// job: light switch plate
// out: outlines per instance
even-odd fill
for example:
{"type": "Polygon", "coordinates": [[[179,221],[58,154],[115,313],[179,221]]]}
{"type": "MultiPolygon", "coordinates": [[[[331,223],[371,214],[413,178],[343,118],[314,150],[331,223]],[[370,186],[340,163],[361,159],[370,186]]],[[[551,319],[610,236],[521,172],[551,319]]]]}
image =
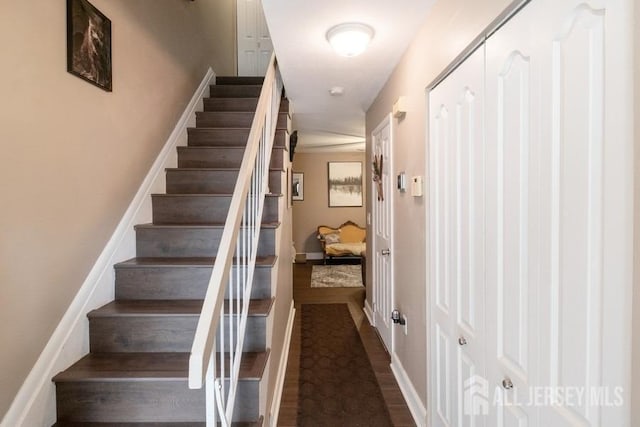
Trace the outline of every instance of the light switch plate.
{"type": "Polygon", "coordinates": [[[405,192],[406,190],[406,176],[405,172],[400,172],[400,173],[397,177],[397,189],[401,192],[405,192]]]}

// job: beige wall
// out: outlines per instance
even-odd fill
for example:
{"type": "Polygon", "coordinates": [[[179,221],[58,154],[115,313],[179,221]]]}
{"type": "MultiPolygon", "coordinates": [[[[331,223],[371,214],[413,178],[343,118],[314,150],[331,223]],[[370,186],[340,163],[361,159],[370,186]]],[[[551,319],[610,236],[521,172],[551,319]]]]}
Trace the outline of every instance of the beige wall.
{"type": "MultiPolygon", "coordinates": [[[[631,420],[640,420],[640,165],[640,83],[636,80],[634,89],[634,121],[635,125],[634,132],[635,149],[634,164],[634,171],[635,177],[634,190],[634,279],[632,335],[632,369],[631,420]]],[[[634,74],[635,80],[640,76],[640,7],[636,1],[634,7],[634,74]]]]}
{"type": "MultiPolygon", "coordinates": [[[[354,222],[363,227],[366,225],[365,206],[357,208],[336,207],[328,208],[328,161],[363,161],[363,173],[367,168],[364,153],[346,153],[342,152],[330,153],[307,153],[295,152],[292,172],[304,172],[304,201],[293,201],[293,240],[297,253],[307,253],[322,252],[321,247],[316,237],[316,230],[319,225],[338,226],[349,220],[354,222]]],[[[366,179],[363,184],[366,190],[368,181],[366,179]]]]}
{"type": "MultiPolygon", "coordinates": [[[[394,167],[393,176],[404,170],[408,177],[415,175],[428,176],[426,157],[426,107],[425,88],[494,19],[510,4],[511,0],[485,0],[481,2],[471,2],[464,0],[438,0],[429,14],[419,33],[406,52],[366,115],[367,158],[370,156],[371,132],[392,109],[392,105],[399,96],[407,96],[408,111],[403,121],[394,120],[394,167]]],[[[395,240],[395,306],[408,317],[408,335],[396,334],[395,351],[420,397],[427,407],[426,324],[427,254],[426,250],[427,232],[428,179],[425,179],[425,192],[423,198],[414,198],[408,193],[394,193],[395,240]]],[[[367,288],[367,298],[371,305],[372,290],[367,288]]],[[[370,190],[367,200],[372,201],[370,190]]],[[[371,276],[366,283],[371,284],[371,276]]]]}
{"type": "Polygon", "coordinates": [[[0,50],[3,58],[0,70],[0,154],[2,161],[0,171],[0,338],[0,417],[5,413],[16,393],[107,241],[209,65],[220,75],[234,72],[233,0],[199,0],[195,2],[171,0],[92,0],[93,4],[112,20],[113,56],[113,93],[108,93],[66,72],[66,0],[44,1],[24,0],[0,3],[0,50]],[[208,19],[213,19],[221,25],[205,27],[208,19]]]}

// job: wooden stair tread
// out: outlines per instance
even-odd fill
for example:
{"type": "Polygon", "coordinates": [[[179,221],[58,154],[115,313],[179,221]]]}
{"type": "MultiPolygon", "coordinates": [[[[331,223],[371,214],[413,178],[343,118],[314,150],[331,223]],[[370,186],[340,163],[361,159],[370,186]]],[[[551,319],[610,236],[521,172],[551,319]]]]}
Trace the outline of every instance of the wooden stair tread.
{"type": "MultiPolygon", "coordinates": [[[[59,421],[51,427],[206,427],[206,422],[127,422],[120,422],[116,423],[106,422],[79,422],[59,421]]],[[[237,423],[232,423],[232,427],[239,427],[237,423]]],[[[239,423],[244,426],[246,423],[239,423]]]]}
{"type": "MultiPolygon", "coordinates": [[[[212,96],[214,97],[203,98],[204,110],[206,112],[218,111],[237,112],[251,112],[255,113],[259,99],[258,97],[246,96],[229,97],[221,96],[212,96]]],[[[279,113],[290,113],[290,104],[288,98],[281,98],[279,113]]]]}
{"type": "MultiPolygon", "coordinates": [[[[250,126],[242,127],[236,127],[238,126],[232,127],[211,127],[202,126],[198,127],[190,127],[186,129],[189,131],[213,131],[217,133],[222,133],[226,131],[241,131],[246,132],[250,131],[251,127],[250,126]]],[[[280,129],[283,130],[285,129],[280,129]]]]}
{"type": "MultiPolygon", "coordinates": [[[[216,133],[223,133],[226,131],[236,131],[246,133],[250,131],[251,127],[249,126],[230,126],[224,127],[220,126],[220,127],[216,126],[210,127],[203,126],[197,127],[193,126],[187,128],[187,131],[206,132],[208,131],[216,133]]],[[[286,129],[276,129],[276,132],[280,131],[285,133],[286,129]]]]}
{"type": "MultiPolygon", "coordinates": [[[[206,422],[125,422],[112,423],[108,422],[77,422],[59,421],[52,426],[55,427],[206,427],[206,422]]],[[[263,423],[263,417],[260,417],[260,419],[254,422],[232,422],[230,427],[261,427],[263,423]]]]}
{"type": "MultiPolygon", "coordinates": [[[[178,151],[185,150],[240,150],[244,151],[246,148],[246,146],[181,146],[177,147],[178,151]]],[[[278,148],[282,149],[282,147],[278,148]]]]}
{"type": "MultiPolygon", "coordinates": [[[[221,110],[223,111],[197,111],[196,114],[203,115],[214,115],[218,114],[223,115],[255,115],[255,111],[241,111],[233,110],[227,111],[221,110]]],[[[254,98],[223,98],[216,97],[212,98],[208,98],[208,100],[223,100],[221,99],[227,100],[231,99],[235,100],[242,99],[256,99],[254,98]]],[[[288,115],[288,112],[284,111],[281,111],[277,113],[280,115],[288,115]]]]}
{"type": "MultiPolygon", "coordinates": [[[[188,376],[190,353],[153,353],[89,353],[67,369],[54,377],[53,382],[83,381],[154,380],[186,380],[188,376]]],[[[269,350],[262,352],[245,352],[242,356],[239,376],[240,380],[261,380],[269,355],[269,350]]],[[[228,353],[225,357],[228,367],[228,353]]]]}
{"type": "MultiPolygon", "coordinates": [[[[200,267],[211,268],[215,262],[215,258],[208,257],[198,258],[193,257],[163,258],[152,258],[136,257],[116,264],[116,268],[129,268],[162,267],[174,267],[178,266],[183,267],[200,267]]],[[[263,257],[257,257],[256,262],[256,268],[265,267],[269,268],[274,266],[277,258],[276,256],[267,256],[263,257]]]]}
{"type": "MultiPolygon", "coordinates": [[[[217,147],[221,146],[246,147],[248,137],[250,133],[250,127],[201,127],[191,127],[187,128],[188,138],[188,147],[199,146],[217,147]]],[[[276,129],[274,145],[274,148],[285,148],[285,138],[288,131],[285,129],[276,129]]]]}
{"type": "Polygon", "coordinates": [[[221,82],[217,80],[216,79],[216,84],[210,86],[212,87],[239,86],[258,88],[262,88],[262,82],[248,82],[240,84],[229,82],[221,82]]]}
{"type": "Polygon", "coordinates": [[[216,82],[216,84],[215,85],[211,85],[212,89],[214,87],[221,88],[232,87],[236,87],[240,86],[254,88],[262,88],[262,83],[250,82],[248,82],[244,84],[230,83],[226,83],[228,82],[222,83],[216,82]]]}
{"type": "MultiPolygon", "coordinates": [[[[246,149],[246,145],[232,145],[228,146],[183,146],[177,147],[178,152],[183,151],[204,150],[215,150],[219,151],[224,150],[239,150],[243,151],[246,149]]],[[[273,150],[282,150],[286,147],[280,146],[275,146],[274,144],[273,150]]]]}
{"type": "MultiPolygon", "coordinates": [[[[129,423],[111,423],[89,422],[67,422],[61,421],[54,424],[53,427],[206,427],[206,422],[173,422],[159,423],[151,422],[129,423]]],[[[261,427],[263,423],[262,416],[257,422],[232,422],[230,427],[261,427]]]]}
{"type": "Polygon", "coordinates": [[[204,97],[203,99],[204,101],[215,100],[255,100],[255,101],[259,100],[259,97],[246,96],[244,97],[217,97],[213,96],[215,97],[204,97]]]}
{"type": "Polygon", "coordinates": [[[221,84],[231,85],[262,84],[264,80],[264,76],[216,76],[216,84],[223,85],[221,84]]]}
{"type": "MultiPolygon", "coordinates": [[[[196,120],[195,124],[198,128],[203,127],[208,128],[213,127],[217,128],[240,127],[252,127],[255,116],[255,111],[242,111],[226,110],[222,109],[214,110],[207,109],[205,104],[205,110],[196,112],[196,120]]],[[[290,116],[288,111],[279,111],[276,116],[275,128],[284,130],[288,129],[290,116]]],[[[207,105],[214,105],[210,100],[207,105]]]]}
{"type": "MultiPolygon", "coordinates": [[[[115,300],[103,306],[88,313],[88,317],[92,319],[102,317],[119,317],[168,316],[199,316],[201,312],[203,300],[175,300],[115,300]]],[[[273,298],[267,299],[252,299],[249,303],[249,316],[258,317],[268,316],[273,304],[273,298]]],[[[230,302],[225,300],[225,312],[230,302]]]]}
{"type": "MultiPolygon", "coordinates": [[[[220,127],[213,126],[209,127],[205,126],[201,126],[199,127],[188,127],[186,131],[199,132],[207,132],[220,133],[231,132],[236,131],[244,133],[248,133],[252,127],[248,126],[230,126],[226,127],[218,126],[220,127]]],[[[285,129],[278,129],[277,127],[276,132],[283,132],[288,131],[285,129]]]]}
{"type": "MultiPolygon", "coordinates": [[[[153,197],[180,197],[191,198],[195,197],[210,198],[227,198],[232,196],[234,194],[226,193],[173,193],[168,194],[166,193],[156,193],[150,195],[153,197]]],[[[284,195],[281,193],[267,193],[264,197],[281,197],[284,195]]]]}
{"type": "MultiPolygon", "coordinates": [[[[218,171],[227,172],[231,171],[235,172],[240,170],[240,168],[195,168],[191,167],[189,168],[165,168],[165,172],[182,171],[207,171],[214,172],[218,171]]],[[[283,172],[283,169],[273,168],[269,168],[269,171],[274,171],[283,172]]]]}
{"type": "MultiPolygon", "coordinates": [[[[155,194],[151,194],[152,197],[161,197],[172,198],[176,197],[178,198],[182,197],[187,198],[228,198],[234,195],[230,193],[157,193],[155,194]]],[[[278,198],[283,197],[283,193],[266,193],[264,197],[274,198],[278,198]]]]}
{"type": "MultiPolygon", "coordinates": [[[[148,223],[144,224],[138,224],[133,227],[137,230],[140,229],[220,229],[224,228],[224,223],[195,224],[159,224],[148,223]]],[[[264,222],[260,225],[262,229],[275,229],[280,226],[280,222],[264,222]]]]}

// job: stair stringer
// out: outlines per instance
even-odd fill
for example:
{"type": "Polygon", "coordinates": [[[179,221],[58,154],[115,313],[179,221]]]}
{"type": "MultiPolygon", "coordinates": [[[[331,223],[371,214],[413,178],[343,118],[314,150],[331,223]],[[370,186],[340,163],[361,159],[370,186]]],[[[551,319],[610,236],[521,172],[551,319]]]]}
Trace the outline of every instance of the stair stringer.
{"type": "Polygon", "coordinates": [[[25,427],[54,424],[56,420],[56,395],[55,387],[51,380],[57,373],[63,370],[89,352],[89,325],[87,313],[113,300],[115,296],[115,276],[113,265],[135,256],[136,246],[135,225],[152,221],[151,194],[165,191],[165,169],[177,167],[177,147],[187,145],[187,129],[195,126],[196,112],[205,110],[203,99],[209,96],[210,85],[215,83],[216,75],[210,67],[206,72],[169,137],[165,143],[113,233],[80,288],[21,387],[9,409],[0,423],[2,427],[25,427]]]}
{"type": "Polygon", "coordinates": [[[282,152],[284,169],[281,175],[282,183],[281,188],[286,189],[279,201],[279,212],[280,226],[276,231],[276,250],[277,260],[272,270],[271,283],[272,295],[275,299],[273,308],[267,322],[267,345],[270,350],[270,356],[260,386],[260,402],[261,412],[264,416],[264,426],[275,425],[281,395],[287,360],[290,336],[290,331],[293,325],[293,288],[292,249],[292,212],[288,187],[291,164],[289,160],[289,154],[286,150],[282,152]]]}

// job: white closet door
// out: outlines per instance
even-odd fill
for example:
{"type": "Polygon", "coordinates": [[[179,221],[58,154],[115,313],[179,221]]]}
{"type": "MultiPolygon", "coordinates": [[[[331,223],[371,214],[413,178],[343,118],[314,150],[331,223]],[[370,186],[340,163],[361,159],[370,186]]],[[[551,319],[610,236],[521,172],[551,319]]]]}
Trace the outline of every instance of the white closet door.
{"type": "Polygon", "coordinates": [[[237,0],[237,44],[238,48],[237,55],[239,76],[264,76],[270,60],[273,51],[273,47],[263,10],[262,3],[260,0],[237,0]]]}
{"type": "Polygon", "coordinates": [[[541,0],[541,36],[544,40],[543,103],[541,150],[542,156],[542,238],[540,323],[541,353],[541,384],[565,390],[573,388],[587,392],[582,400],[574,395],[566,405],[543,406],[540,412],[542,425],[559,426],[630,426],[629,407],[621,407],[615,391],[624,392],[625,403],[629,403],[630,371],[630,298],[632,286],[632,167],[631,32],[632,0],[607,1],[541,0]]]}
{"type": "Polygon", "coordinates": [[[433,426],[483,426],[482,407],[478,412],[469,407],[481,402],[466,398],[464,394],[477,393],[478,379],[484,375],[484,218],[483,158],[484,154],[483,121],[483,85],[482,72],[484,61],[483,48],[473,54],[444,81],[430,93],[430,136],[431,234],[431,338],[432,353],[431,368],[433,426]]]}
{"type": "Polygon", "coordinates": [[[528,5],[486,41],[486,136],[487,140],[486,177],[486,231],[487,251],[486,322],[491,331],[487,341],[487,378],[492,399],[500,398],[505,404],[492,405],[488,425],[499,427],[506,426],[537,426],[537,409],[528,405],[530,387],[536,385],[539,323],[537,309],[539,282],[538,272],[539,260],[539,155],[540,55],[529,30],[537,6],[535,2],[528,5]]]}
{"type": "Polygon", "coordinates": [[[262,1],[257,11],[258,16],[257,21],[258,26],[257,29],[258,49],[257,47],[258,57],[256,75],[261,76],[265,76],[273,51],[273,46],[262,5],[262,1]]]}
{"type": "Polygon", "coordinates": [[[533,0],[485,42],[486,64],[479,50],[430,93],[430,276],[432,421],[434,426],[472,425],[501,426],[629,426],[633,236],[633,167],[632,32],[633,0],[533,0]],[[475,414],[488,407],[488,417],[465,417],[464,403],[470,403],[475,414]],[[484,140],[481,120],[470,126],[469,117],[482,117],[484,101],[484,140]],[[485,375],[486,381],[467,383],[464,378],[485,375]]]}
{"type": "Polygon", "coordinates": [[[624,93],[630,86],[629,45],[625,40],[629,24],[625,17],[630,2],[626,0],[585,3],[573,0],[539,0],[534,1],[487,41],[487,99],[496,100],[487,104],[487,241],[496,243],[487,245],[487,325],[497,330],[488,347],[487,371],[491,389],[507,378],[515,387],[503,395],[522,404],[498,406],[490,419],[490,425],[595,426],[606,425],[629,426],[628,415],[615,391],[629,391],[630,317],[632,201],[630,188],[632,182],[630,104],[624,93]]]}

